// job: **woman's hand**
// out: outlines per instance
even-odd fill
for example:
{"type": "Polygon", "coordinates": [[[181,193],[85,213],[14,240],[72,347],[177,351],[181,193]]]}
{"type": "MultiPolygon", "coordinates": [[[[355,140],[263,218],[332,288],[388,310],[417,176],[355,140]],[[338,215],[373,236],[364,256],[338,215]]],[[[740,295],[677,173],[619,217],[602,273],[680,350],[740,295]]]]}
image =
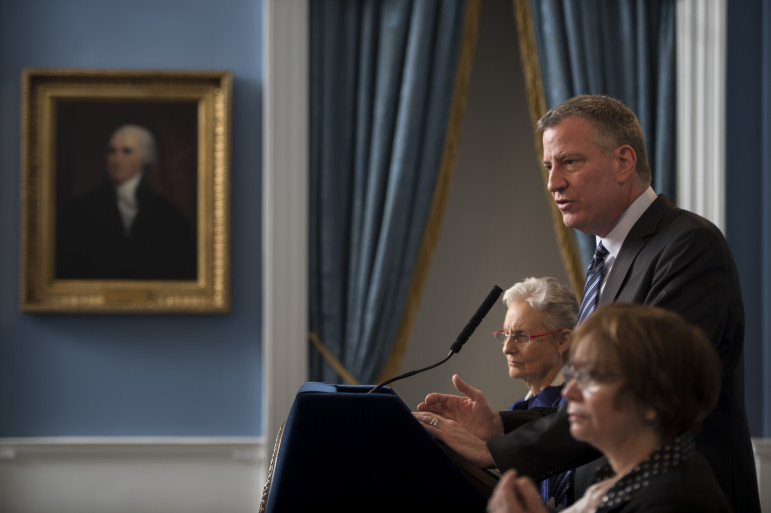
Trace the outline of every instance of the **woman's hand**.
{"type": "Polygon", "coordinates": [[[496,486],[491,497],[488,502],[487,509],[488,512],[504,513],[547,513],[548,511],[544,505],[542,499],[539,494],[532,481],[526,477],[517,477],[515,470],[510,470],[505,473],[496,486]]]}

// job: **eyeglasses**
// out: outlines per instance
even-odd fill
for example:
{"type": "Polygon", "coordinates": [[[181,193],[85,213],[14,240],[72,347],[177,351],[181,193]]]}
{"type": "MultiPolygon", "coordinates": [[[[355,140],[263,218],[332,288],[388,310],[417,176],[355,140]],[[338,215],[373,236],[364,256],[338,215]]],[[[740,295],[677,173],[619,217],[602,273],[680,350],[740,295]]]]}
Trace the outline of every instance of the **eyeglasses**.
{"type": "Polygon", "coordinates": [[[559,332],[566,331],[566,329],[560,329],[539,334],[530,334],[520,331],[513,333],[506,333],[503,329],[492,333],[492,336],[499,342],[503,344],[511,337],[517,345],[525,346],[529,344],[532,339],[554,334],[559,332]]]}
{"type": "Polygon", "coordinates": [[[581,390],[586,390],[603,382],[611,381],[620,377],[620,375],[615,373],[594,373],[585,369],[576,369],[571,366],[566,366],[563,371],[566,386],[573,379],[581,390]]]}

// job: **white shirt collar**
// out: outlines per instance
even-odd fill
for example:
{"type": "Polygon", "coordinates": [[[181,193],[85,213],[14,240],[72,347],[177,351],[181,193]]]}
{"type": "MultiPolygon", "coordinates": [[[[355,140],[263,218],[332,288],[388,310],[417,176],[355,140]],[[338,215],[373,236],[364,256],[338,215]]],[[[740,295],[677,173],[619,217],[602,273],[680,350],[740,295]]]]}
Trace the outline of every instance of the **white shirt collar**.
{"type": "Polygon", "coordinates": [[[602,242],[604,247],[609,251],[609,257],[616,258],[626,237],[634,225],[655,200],[657,196],[654,190],[649,186],[622,214],[612,229],[603,237],[596,237],[596,243],[602,242]]]}
{"type": "Polygon", "coordinates": [[[140,181],[143,175],[142,173],[139,173],[122,183],[116,186],[116,192],[117,196],[126,201],[133,203],[136,201],[135,195],[140,181]]]}
{"type": "Polygon", "coordinates": [[[134,220],[138,212],[138,207],[136,197],[136,191],[142,177],[142,173],[139,173],[116,187],[117,206],[121,217],[125,232],[128,235],[134,220]]]}

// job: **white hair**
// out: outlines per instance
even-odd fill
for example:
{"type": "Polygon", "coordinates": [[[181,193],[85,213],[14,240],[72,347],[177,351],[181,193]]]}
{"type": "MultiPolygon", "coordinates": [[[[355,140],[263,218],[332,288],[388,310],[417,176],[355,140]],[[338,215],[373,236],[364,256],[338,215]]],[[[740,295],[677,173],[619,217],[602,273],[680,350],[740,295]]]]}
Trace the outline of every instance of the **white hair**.
{"type": "Polygon", "coordinates": [[[555,277],[529,277],[516,283],[504,292],[502,300],[507,309],[513,301],[526,301],[532,309],[545,312],[547,319],[547,326],[548,330],[565,329],[573,329],[577,323],[578,313],[578,304],[575,295],[571,289],[559,282],[555,277]]]}
{"type": "Polygon", "coordinates": [[[157,165],[157,149],[154,136],[149,130],[139,125],[131,124],[127,124],[120,127],[114,131],[113,136],[122,132],[132,133],[138,137],[139,147],[142,157],[145,173],[157,165]]]}

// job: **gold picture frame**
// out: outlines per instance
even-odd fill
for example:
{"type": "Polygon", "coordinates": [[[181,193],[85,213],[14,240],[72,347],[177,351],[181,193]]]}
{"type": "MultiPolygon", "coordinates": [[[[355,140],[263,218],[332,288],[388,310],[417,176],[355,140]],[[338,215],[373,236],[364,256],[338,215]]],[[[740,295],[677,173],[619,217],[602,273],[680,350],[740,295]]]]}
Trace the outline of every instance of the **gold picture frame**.
{"type": "Polygon", "coordinates": [[[230,311],[230,150],[232,75],[230,71],[169,71],[26,69],[22,70],[21,163],[20,311],[31,313],[125,313],[148,314],[177,313],[226,313],[230,311]]]}

